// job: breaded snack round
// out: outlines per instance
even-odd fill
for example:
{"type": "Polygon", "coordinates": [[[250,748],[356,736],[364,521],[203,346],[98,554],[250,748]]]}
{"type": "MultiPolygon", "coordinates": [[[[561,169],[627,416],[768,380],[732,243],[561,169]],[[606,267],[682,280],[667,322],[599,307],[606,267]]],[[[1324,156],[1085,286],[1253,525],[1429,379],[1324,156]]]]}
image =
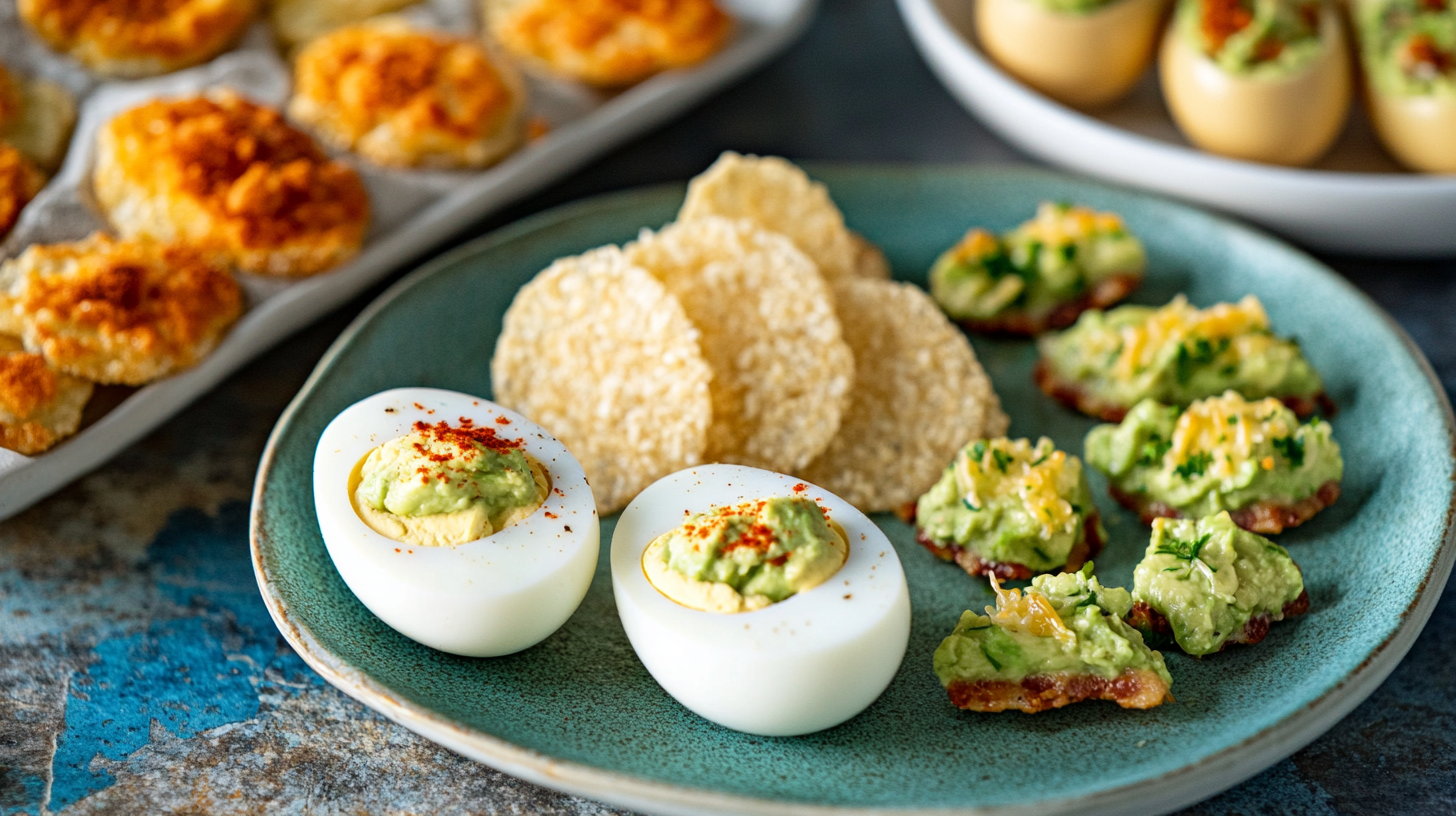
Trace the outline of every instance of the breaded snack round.
{"type": "Polygon", "coordinates": [[[675,297],[648,272],[628,262],[619,248],[610,246],[558,260],[518,292],[506,314],[491,364],[495,400],[542,425],[568,447],[584,468],[601,514],[617,511],[656,479],[701,462],[713,413],[709,385],[712,373],[699,345],[699,333],[675,297]]]}
{"type": "Polygon", "coordinates": [[[51,47],[70,56],[99,74],[133,78],[162,74],[204,62],[230,47],[241,35],[258,11],[258,0],[18,0],[21,18],[51,47]]]}
{"type": "Polygon", "coordinates": [[[19,150],[0,141],[0,237],[7,235],[15,225],[23,208],[31,201],[44,185],[45,177],[19,150]]]}
{"type": "Polygon", "coordinates": [[[812,262],[785,237],[762,230],[750,221],[714,217],[669,225],[656,234],[644,231],[640,239],[624,248],[628,260],[652,273],[675,295],[700,332],[702,349],[712,371],[713,422],[709,429],[705,459],[787,472],[803,467],[826,448],[838,430],[854,371],[853,356],[844,340],[830,291],[812,262]]]}
{"type": "Polygon", "coordinates": [[[417,0],[274,0],[269,11],[270,20],[274,34],[285,47],[291,47],[305,43],[339,28],[366,20],[372,17],[397,11],[413,4],[417,0]]]}
{"type": "Polygon", "coordinates": [[[116,116],[98,131],[93,187],[98,200],[121,235],[190,244],[209,257],[245,271],[273,275],[304,275],[322,272],[352,257],[365,239],[370,211],[367,193],[355,169],[328,157],[309,136],[289,125],[278,112],[222,90],[212,95],[149,102],[116,116]]]}
{"type": "Polygon", "coordinates": [[[302,49],[295,63],[294,93],[287,110],[292,119],[311,128],[321,140],[339,149],[352,150],[381,165],[402,167],[481,168],[497,161],[520,145],[524,136],[525,86],[509,64],[495,63],[479,41],[416,29],[397,17],[345,27],[317,39],[302,49]]]}
{"type": "Polygon", "coordinates": [[[56,371],[39,355],[26,352],[19,338],[0,335],[0,446],[27,455],[39,453],[76,432],[80,424],[83,410],[93,391],[93,386],[90,382],[56,371]]]}
{"type": "Polygon", "coordinates": [[[710,168],[692,180],[678,218],[683,221],[709,216],[750,219],[764,229],[782,233],[819,265],[821,273],[832,283],[863,275],[879,276],[879,263],[846,227],[843,216],[822,184],[812,181],[803,170],[782,158],[749,156],[726,151],[710,168]]]}
{"type": "Polygon", "coordinates": [[[837,309],[855,358],[856,378],[841,429],[826,451],[800,474],[831,491],[867,512],[898,510],[935,484],[947,462],[971,439],[1005,436],[1009,423],[990,382],[964,335],[946,319],[936,304],[925,292],[911,285],[878,280],[848,280],[835,287],[837,309]]]}
{"type": "Polygon", "coordinates": [[[140,385],[194,365],[210,352],[243,311],[243,293],[229,271],[209,262],[190,248],[144,240],[117,241],[99,233],[76,243],[34,246],[0,266],[0,331],[21,336],[27,350],[43,355],[48,363],[61,371],[104,384],[140,385]]]}
{"type": "Polygon", "coordinates": [[[64,157],[77,116],[76,102],[69,90],[53,82],[22,77],[0,66],[0,139],[14,147],[43,170],[54,172],[64,157]]]}
{"type": "Polygon", "coordinates": [[[723,46],[732,30],[732,20],[711,0],[483,0],[486,18],[492,34],[510,52],[553,73],[601,87],[620,87],[635,84],[661,71],[693,65],[708,58],[723,46]]]}

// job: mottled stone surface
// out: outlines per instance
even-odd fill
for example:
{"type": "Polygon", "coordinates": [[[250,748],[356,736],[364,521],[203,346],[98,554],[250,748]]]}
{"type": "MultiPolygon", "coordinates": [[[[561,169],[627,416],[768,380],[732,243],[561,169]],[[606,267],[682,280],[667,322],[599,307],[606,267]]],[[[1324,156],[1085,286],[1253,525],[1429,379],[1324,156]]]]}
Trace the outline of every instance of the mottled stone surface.
{"type": "MultiPolygon", "coordinates": [[[[272,424],[330,341],[365,303],[366,297],[283,344],[107,466],[0,527],[0,814],[181,813],[611,813],[597,803],[542,790],[456,756],[391,724],[324,684],[281,642],[258,596],[248,560],[246,512],[254,468],[272,424]]],[[[726,148],[814,159],[1019,162],[1018,153],[993,139],[938,86],[915,55],[888,0],[826,0],[819,19],[798,49],[677,123],[609,156],[573,179],[478,226],[477,234],[541,208],[592,193],[691,176],[726,148]]],[[[1374,696],[1322,739],[1251,781],[1186,811],[1193,814],[1356,814],[1453,812],[1456,804],[1456,591],[1449,591],[1408,658],[1374,696]]],[[[1402,263],[1326,258],[1392,312],[1430,357],[1449,393],[1456,384],[1456,262],[1402,263]]]]}

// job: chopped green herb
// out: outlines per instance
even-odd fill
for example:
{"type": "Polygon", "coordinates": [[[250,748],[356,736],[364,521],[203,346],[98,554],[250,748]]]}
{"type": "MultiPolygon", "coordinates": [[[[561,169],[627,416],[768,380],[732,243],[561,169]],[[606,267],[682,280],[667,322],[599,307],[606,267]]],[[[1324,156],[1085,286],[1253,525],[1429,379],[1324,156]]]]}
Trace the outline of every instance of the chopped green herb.
{"type": "Polygon", "coordinates": [[[1153,434],[1143,445],[1138,460],[1138,465],[1149,466],[1155,466],[1160,465],[1165,455],[1171,447],[1171,441],[1162,439],[1159,435],[1153,434]]]}
{"type": "Polygon", "coordinates": [[[1195,541],[1186,541],[1169,536],[1165,543],[1154,550],[1155,554],[1163,554],[1172,556],[1176,559],[1189,562],[1199,558],[1201,551],[1211,538],[1211,533],[1206,533],[1195,541]]]}
{"type": "Polygon", "coordinates": [[[1006,473],[1009,465],[1013,461],[1013,457],[1009,454],[999,449],[992,449],[992,456],[996,466],[1002,473],[1006,473]]]}
{"type": "Polygon", "coordinates": [[[1064,261],[1071,263],[1075,259],[1078,247],[1074,244],[1068,244],[1060,247],[1060,253],[1064,261]]]}
{"type": "Polygon", "coordinates": [[[1182,463],[1175,467],[1175,474],[1186,480],[1202,475],[1213,460],[1212,453],[1202,452],[1191,455],[1182,463]]]}
{"type": "Polygon", "coordinates": [[[979,512],[981,508],[976,506],[971,503],[967,497],[963,497],[961,501],[963,505],[968,509],[974,512],[979,512]]]}
{"type": "Polygon", "coordinates": [[[986,445],[984,441],[978,441],[971,447],[971,458],[978,463],[985,457],[986,445]]]}
{"type": "Polygon", "coordinates": [[[1198,367],[1208,365],[1230,346],[1230,340],[1225,337],[1214,343],[1203,337],[1196,337],[1179,345],[1175,360],[1175,375],[1178,383],[1185,384],[1190,380],[1198,367]]]}
{"type": "Polygon", "coordinates": [[[1305,454],[1305,444],[1303,439],[1292,435],[1271,440],[1275,449],[1296,468],[1301,467],[1303,463],[1305,454]]]}

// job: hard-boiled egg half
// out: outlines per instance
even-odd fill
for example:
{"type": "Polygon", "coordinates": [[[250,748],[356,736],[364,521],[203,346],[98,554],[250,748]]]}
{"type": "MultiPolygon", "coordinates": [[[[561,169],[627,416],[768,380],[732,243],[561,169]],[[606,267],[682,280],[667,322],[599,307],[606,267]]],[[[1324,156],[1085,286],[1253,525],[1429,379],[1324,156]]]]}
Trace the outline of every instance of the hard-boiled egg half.
{"type": "Polygon", "coordinates": [[[1151,64],[1167,0],[977,0],[975,12],[977,34],[987,53],[1004,69],[1030,86],[1066,104],[1086,109],[1104,105],[1126,95],[1151,64]]]}
{"type": "Polygon", "coordinates": [[[1355,5],[1364,71],[1367,106],[1377,134],[1389,152],[1400,162],[1411,169],[1428,172],[1456,173],[1456,0],[1363,0],[1355,5]]]}
{"type": "Polygon", "coordinates": [[[1192,143],[1208,151],[1240,159],[1295,166],[1311,163],[1326,152],[1344,128],[1351,99],[1351,71],[1341,15],[1331,2],[1291,0],[1182,0],[1166,34],[1160,59],[1160,77],[1166,101],[1179,128],[1192,143]]]}
{"type": "Polygon", "coordinates": [[[715,723],[743,732],[775,736],[805,734],[838,725],[860,713],[884,691],[900,666],[909,638],[910,604],[904,573],[894,548],[875,524],[849,504],[822,489],[789,476],[744,466],[708,465],[681,471],[650,485],[621,514],[611,542],[611,567],[618,614],[635,652],[658,683],[684,706],[715,723]]]}
{"type": "Polygon", "coordinates": [[[331,559],[353,593],[380,619],[407,637],[442,651],[474,657],[506,655],[530,647],[552,634],[573,614],[588,590],[599,552],[599,524],[593,497],[580,465],[558,440],[520,415],[478,397],[438,389],[404,388],[378,393],[347,408],[328,425],[318,442],[314,463],[314,497],[320,529],[331,559]]]}

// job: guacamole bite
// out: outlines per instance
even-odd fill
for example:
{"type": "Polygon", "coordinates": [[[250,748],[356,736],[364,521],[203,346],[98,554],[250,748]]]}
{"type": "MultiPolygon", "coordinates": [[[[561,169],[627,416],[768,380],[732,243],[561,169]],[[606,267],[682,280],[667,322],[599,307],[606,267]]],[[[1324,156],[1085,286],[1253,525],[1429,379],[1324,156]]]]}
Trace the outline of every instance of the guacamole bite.
{"type": "Polygon", "coordinates": [[[1035,217],[1000,238],[980,228],[972,228],[957,244],[939,257],[930,271],[931,294],[948,316],[973,330],[1028,335],[1069,325],[1086,309],[1107,307],[1123,299],[1141,283],[1146,265],[1145,249],[1138,239],[1129,234],[1119,216],[1065,203],[1042,203],[1035,217]]]}
{"type": "Polygon", "coordinates": [[[916,504],[917,540],[939,558],[954,561],[971,575],[990,574],[1006,579],[1026,579],[1037,573],[1078,569],[1101,550],[1106,537],[1079,459],[1057,450],[1051,440],[1043,436],[1034,446],[1027,440],[996,439],[975,441],[959,452],[938,481],[916,504]]]}
{"type": "Polygon", "coordinates": [[[1046,394],[1084,413],[1112,422],[1120,422],[1130,407],[1147,398],[1180,406],[1233,389],[1251,399],[1277,397],[1303,417],[1319,408],[1334,409],[1324,392],[1321,378],[1305,358],[1297,342],[1275,336],[1261,302],[1251,294],[1235,304],[1221,303],[1200,311],[1180,295],[1163,308],[1127,305],[1106,312],[1086,311],[1071,329],[1039,339],[1040,358],[1035,371],[1036,382],[1046,394]]]}
{"type": "Polygon", "coordinates": [[[1338,498],[1343,470],[1341,453],[1328,422],[1316,419],[1302,425],[1294,412],[1273,398],[1250,402],[1231,390],[1220,397],[1201,400],[1184,409],[1145,399],[1133,408],[1121,424],[1096,426],[1086,437],[1085,453],[1088,464],[1109,476],[1111,494],[1124,505],[1140,513],[1146,523],[1157,517],[1203,518],[1227,511],[1236,525],[1255,532],[1273,534],[1306,521],[1338,498]]]}
{"type": "Polygon", "coordinates": [[[415,422],[412,432],[372,449],[357,467],[350,490],[356,512],[371,529],[391,539],[420,546],[452,546],[484,538],[531,515],[543,504],[550,487],[544,468],[523,452],[520,440],[501,437],[494,428],[479,428],[465,418],[459,424],[415,422]]]}
{"type": "Polygon", "coordinates": [[[688,516],[682,524],[653,540],[642,555],[644,575],[657,590],[681,605],[704,611],[729,614],[760,609],[821,584],[836,573],[848,558],[848,541],[816,502],[802,497],[775,497],[750,501],[688,516]]]}
{"type": "Polygon", "coordinates": [[[1122,620],[1133,606],[1132,596],[1124,589],[1103,587],[1093,575],[1090,562],[1078,572],[1038,576],[1027,591],[1005,590],[992,578],[998,601],[982,615],[966,610],[951,635],[944,639],[933,655],[934,670],[956,707],[980,711],[1019,710],[1032,713],[1089,699],[1110,699],[1125,708],[1151,708],[1170,698],[1170,678],[1161,654],[1146,646],[1140,633],[1122,620]]]}
{"type": "Polygon", "coordinates": [[[1155,519],[1151,539],[1145,557],[1135,571],[1132,609],[1126,618],[1152,644],[1162,647],[1172,642],[1189,654],[1200,656],[1216,652],[1231,643],[1256,644],[1266,636],[1271,622],[1307,613],[1310,601],[1299,569],[1284,549],[1265,538],[1238,528],[1226,512],[1202,520],[1155,519]]]}

